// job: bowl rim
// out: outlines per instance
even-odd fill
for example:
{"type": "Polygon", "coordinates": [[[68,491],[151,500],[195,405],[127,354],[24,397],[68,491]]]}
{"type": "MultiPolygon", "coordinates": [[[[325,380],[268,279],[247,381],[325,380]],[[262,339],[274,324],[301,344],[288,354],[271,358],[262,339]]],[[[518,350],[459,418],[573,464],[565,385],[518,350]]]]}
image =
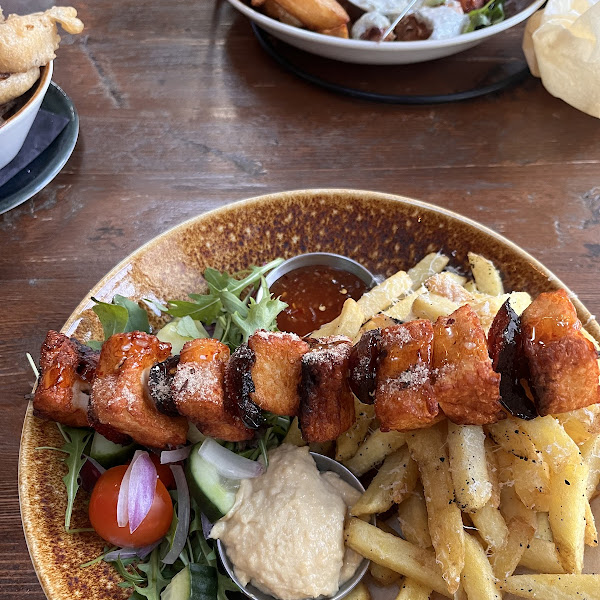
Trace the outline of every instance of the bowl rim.
{"type": "Polygon", "coordinates": [[[13,125],[21,120],[22,117],[28,113],[39,99],[41,105],[41,100],[45,94],[52,78],[53,70],[53,61],[51,61],[40,68],[40,76],[33,86],[37,86],[34,92],[27,102],[13,115],[8,119],[4,123],[0,128],[0,132],[4,132],[9,129],[13,125]]]}
{"type": "Polygon", "coordinates": [[[245,4],[240,0],[227,0],[231,5],[243,14],[258,24],[285,34],[310,42],[314,42],[320,45],[348,49],[373,50],[381,54],[405,53],[410,54],[413,50],[438,49],[472,43],[485,39],[512,27],[520,23],[534,13],[544,4],[547,0],[534,0],[527,7],[505,20],[485,28],[462,34],[452,38],[441,40],[426,40],[390,42],[384,43],[373,41],[348,39],[329,36],[286,24],[261,13],[245,4]]]}

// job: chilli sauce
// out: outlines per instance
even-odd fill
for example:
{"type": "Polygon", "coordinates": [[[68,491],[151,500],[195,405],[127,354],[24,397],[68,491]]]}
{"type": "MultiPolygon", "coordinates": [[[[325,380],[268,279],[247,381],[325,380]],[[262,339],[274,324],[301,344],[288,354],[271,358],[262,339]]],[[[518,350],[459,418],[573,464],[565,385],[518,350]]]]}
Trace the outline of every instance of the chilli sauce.
{"type": "Polygon", "coordinates": [[[306,335],[337,317],[341,311],[344,303],[348,298],[359,299],[367,289],[366,284],[357,276],[344,270],[326,266],[313,265],[299,268],[288,272],[271,285],[270,290],[274,297],[278,296],[289,305],[277,318],[278,328],[282,331],[292,332],[302,336],[306,335]]]}

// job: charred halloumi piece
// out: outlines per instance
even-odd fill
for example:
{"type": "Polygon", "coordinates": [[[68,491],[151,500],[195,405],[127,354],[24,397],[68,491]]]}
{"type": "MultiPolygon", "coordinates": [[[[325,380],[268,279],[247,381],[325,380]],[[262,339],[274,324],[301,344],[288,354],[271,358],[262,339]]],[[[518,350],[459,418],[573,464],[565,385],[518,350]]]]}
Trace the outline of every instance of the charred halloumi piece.
{"type": "Polygon", "coordinates": [[[41,371],[33,402],[34,414],[41,418],[53,420],[66,425],[77,427],[84,427],[89,425],[87,416],[90,392],[96,369],[99,353],[73,339],[50,329],[41,348],[40,363],[41,371]]]}
{"type": "Polygon", "coordinates": [[[331,336],[310,341],[310,350],[301,357],[301,372],[299,421],[303,439],[308,442],[324,442],[334,440],[352,426],[355,420],[354,398],[349,385],[347,375],[352,342],[346,336],[331,336]]]}
{"type": "Polygon", "coordinates": [[[486,337],[478,316],[469,305],[464,305],[446,317],[439,317],[434,326],[433,354],[434,380],[434,395],[444,413],[453,422],[459,424],[482,425],[496,422],[506,416],[501,406],[499,389],[500,375],[494,372],[488,352],[486,337]]]}
{"type": "Polygon", "coordinates": [[[576,310],[564,289],[552,292],[542,293],[526,308],[521,317],[522,339],[522,348],[529,367],[530,382],[539,415],[558,414],[585,407],[600,402],[598,355],[592,342],[583,335],[576,310]]]}
{"type": "Polygon", "coordinates": [[[430,426],[441,418],[438,403],[434,396],[432,381],[433,328],[429,320],[417,320],[381,329],[381,350],[377,371],[375,397],[375,413],[380,422],[380,430],[385,431],[393,430],[400,431],[413,430],[430,426]]]}
{"type": "Polygon", "coordinates": [[[153,364],[163,361],[170,355],[171,344],[160,342],[156,336],[136,331],[113,335],[103,344],[93,385],[89,408],[89,418],[93,427],[99,429],[107,426],[145,446],[156,448],[174,447],[185,443],[187,431],[187,420],[182,417],[170,417],[159,412],[149,396],[146,384],[149,370],[153,364]]]}
{"type": "Polygon", "coordinates": [[[224,387],[224,375],[230,356],[229,348],[215,339],[206,338],[187,341],[181,350],[179,362],[172,384],[173,399],[179,413],[193,422],[204,435],[227,441],[237,442],[251,439],[255,433],[243,425],[239,415],[237,404],[227,405],[224,387]]]}
{"type": "Polygon", "coordinates": [[[297,416],[300,401],[298,389],[301,377],[301,358],[309,349],[308,344],[295,334],[289,333],[259,330],[248,338],[248,348],[253,352],[254,362],[251,368],[251,376],[254,387],[254,391],[250,393],[250,398],[261,409],[278,415],[291,416],[297,416]]]}

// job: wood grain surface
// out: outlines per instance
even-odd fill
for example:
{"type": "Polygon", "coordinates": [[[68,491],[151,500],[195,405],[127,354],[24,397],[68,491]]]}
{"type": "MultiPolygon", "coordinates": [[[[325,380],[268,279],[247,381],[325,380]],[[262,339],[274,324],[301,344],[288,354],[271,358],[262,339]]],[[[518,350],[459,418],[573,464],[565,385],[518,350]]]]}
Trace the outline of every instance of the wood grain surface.
{"type": "MultiPolygon", "coordinates": [[[[522,246],[562,278],[594,314],[600,314],[600,122],[551,97],[532,76],[517,86],[483,98],[455,104],[410,107],[377,104],[336,95],[302,81],[282,69],[260,48],[247,21],[222,0],[108,0],[73,2],[87,28],[80,37],[64,35],[53,78],[72,97],[81,118],[81,135],[71,160],[52,183],[32,199],[0,217],[0,429],[0,596],[6,600],[45,598],[30,562],[22,531],[17,492],[17,465],[20,433],[32,377],[24,353],[37,353],[47,328],[59,328],[92,285],[127,254],[162,231],[204,211],[250,196],[289,189],[332,187],[369,189],[415,197],[472,217],[522,246]]],[[[522,28],[516,28],[462,55],[423,66],[372,68],[301,59],[321,72],[367,89],[448,90],[480,81],[483,73],[507,63],[519,65],[522,28]]],[[[4,14],[45,9],[54,3],[50,0],[4,0],[4,14]]]]}

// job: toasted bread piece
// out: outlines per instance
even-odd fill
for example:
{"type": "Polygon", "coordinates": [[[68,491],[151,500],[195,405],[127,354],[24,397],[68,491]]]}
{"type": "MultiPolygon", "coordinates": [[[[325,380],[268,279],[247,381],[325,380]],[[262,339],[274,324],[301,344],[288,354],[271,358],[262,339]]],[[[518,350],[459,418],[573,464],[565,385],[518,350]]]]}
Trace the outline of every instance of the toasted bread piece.
{"type": "Polygon", "coordinates": [[[298,387],[301,377],[301,358],[309,349],[308,344],[296,335],[292,333],[274,332],[259,330],[248,338],[248,347],[254,354],[254,364],[250,370],[255,391],[249,394],[254,403],[262,409],[278,415],[297,416],[300,402],[298,387]]]}
{"type": "Polygon", "coordinates": [[[570,300],[566,291],[561,289],[553,292],[542,293],[526,308],[521,317],[522,337],[522,348],[529,367],[531,388],[534,394],[537,409],[540,415],[557,414],[585,407],[600,402],[600,391],[598,383],[599,371],[596,351],[592,342],[584,336],[575,308],[570,300]]]}
{"type": "Polygon", "coordinates": [[[300,399],[299,422],[303,440],[310,442],[321,442],[332,441],[351,427],[355,420],[354,398],[349,386],[347,376],[349,359],[352,343],[349,338],[342,336],[332,336],[319,339],[311,340],[310,349],[301,359],[302,373],[300,388],[300,399]]]}
{"type": "Polygon", "coordinates": [[[156,448],[172,447],[186,443],[187,421],[184,417],[170,417],[158,412],[147,391],[146,382],[148,371],[154,363],[164,361],[170,354],[171,344],[160,342],[156,336],[136,331],[113,335],[103,344],[93,385],[89,408],[89,418],[94,427],[108,426],[146,446],[156,448]]]}
{"type": "Polygon", "coordinates": [[[464,305],[447,317],[439,317],[434,326],[433,357],[433,366],[435,370],[434,385],[434,394],[442,410],[451,421],[458,424],[483,425],[496,422],[506,416],[501,406],[499,389],[500,375],[494,372],[488,352],[486,338],[478,316],[469,305],[464,305]]]}
{"type": "Polygon", "coordinates": [[[172,383],[173,397],[179,413],[190,419],[204,435],[228,441],[241,441],[251,439],[255,434],[242,423],[237,406],[228,407],[225,402],[224,379],[225,369],[230,357],[229,348],[217,340],[208,338],[187,341],[181,350],[179,363],[172,383]]]}
{"type": "Polygon", "coordinates": [[[91,384],[95,374],[99,353],[60,333],[50,329],[41,348],[40,363],[41,371],[33,402],[34,414],[39,417],[56,421],[69,426],[84,427],[89,425],[87,414],[91,384]]]}
{"type": "Polygon", "coordinates": [[[432,358],[433,326],[429,320],[418,320],[395,325],[381,330],[381,351],[377,372],[375,402],[375,413],[380,422],[380,430],[385,431],[393,430],[404,431],[427,427],[439,420],[439,407],[433,393],[431,366],[432,358]]]}

